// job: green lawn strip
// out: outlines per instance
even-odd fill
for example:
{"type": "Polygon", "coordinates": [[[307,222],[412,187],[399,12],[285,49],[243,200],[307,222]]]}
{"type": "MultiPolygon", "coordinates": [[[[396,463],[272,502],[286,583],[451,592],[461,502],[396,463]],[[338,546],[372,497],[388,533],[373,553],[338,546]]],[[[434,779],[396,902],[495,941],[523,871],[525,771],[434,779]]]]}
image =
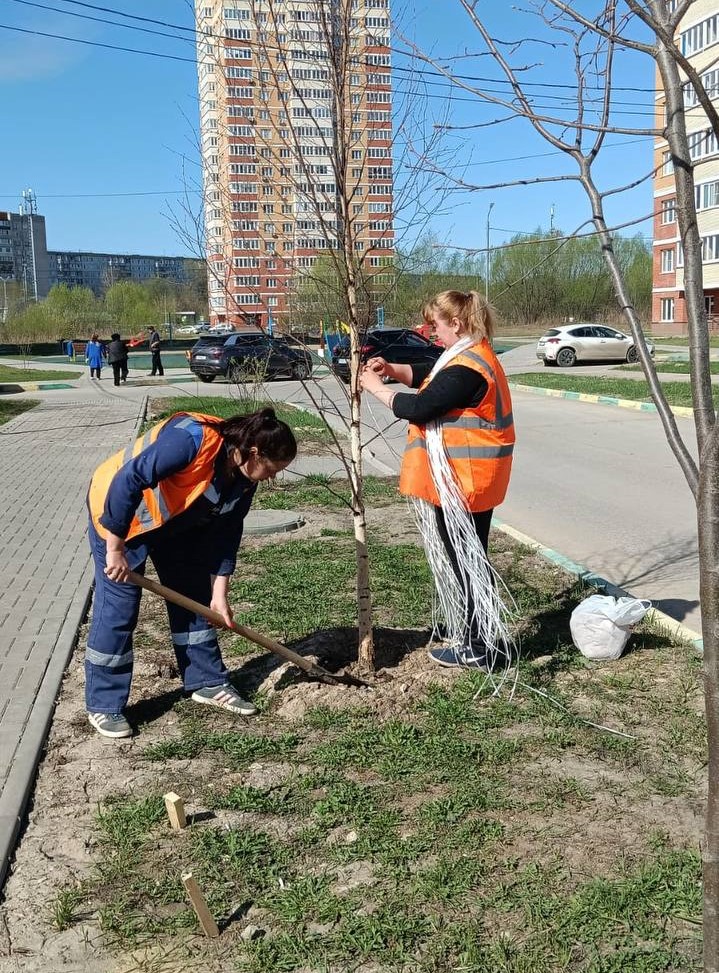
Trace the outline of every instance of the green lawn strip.
{"type": "Polygon", "coordinates": [[[228,418],[235,415],[244,414],[267,407],[272,407],[278,417],[289,425],[297,437],[300,447],[314,444],[324,446],[334,442],[322,418],[313,413],[278,402],[254,397],[248,392],[239,398],[230,398],[206,396],[181,396],[151,400],[153,423],[180,411],[204,413],[222,418],[228,418]]]}
{"type": "Polygon", "coordinates": [[[46,381],[58,381],[71,379],[78,380],[83,376],[77,371],[72,371],[14,367],[0,364],[0,383],[16,383],[46,381]]]}
{"type": "MultiPolygon", "coordinates": [[[[149,943],[186,950],[189,970],[205,949],[178,878],[191,869],[221,924],[239,908],[253,911],[222,932],[226,967],[252,973],[317,969],[348,973],[358,967],[438,973],[448,971],[632,973],[693,969],[699,961],[700,863],[691,841],[661,832],[675,812],[658,817],[663,802],[697,800],[705,752],[698,664],[690,649],[674,646],[646,625],[636,631],[630,652],[616,663],[590,667],[569,644],[568,613],[585,592],[571,579],[502,535],[495,535],[493,556],[519,607],[525,660],[516,689],[494,696],[480,673],[437,674],[437,680],[392,710],[377,711],[373,694],[348,692],[293,719],[280,717],[272,701],[253,722],[217,731],[217,716],[184,702],[176,704],[177,735],[144,751],[162,780],[179,773],[198,805],[220,816],[170,834],[159,793],[120,795],[100,809],[101,853],[96,877],[79,888],[60,890],[54,909],[57,924],[68,929],[83,910],[97,909],[104,929],[122,952],[149,943]],[[251,786],[242,775],[257,765],[286,768],[273,784],[251,786]],[[634,741],[593,730],[579,716],[636,735],[634,741]],[[248,921],[266,933],[246,943],[238,934],[248,921]]],[[[289,639],[356,623],[351,538],[331,536],[243,550],[232,599],[242,620],[289,639]]],[[[370,550],[378,623],[428,630],[430,581],[419,547],[374,541],[370,550]]]]}
{"type": "MultiPolygon", "coordinates": [[[[331,478],[320,474],[303,475],[299,480],[288,477],[260,487],[253,503],[254,507],[274,509],[294,509],[308,507],[350,509],[351,492],[348,480],[331,478]]],[[[365,476],[363,482],[363,495],[366,504],[377,507],[396,503],[398,499],[397,477],[386,477],[365,476]]]]}
{"type": "Polygon", "coordinates": [[[9,401],[0,397],[0,425],[40,404],[38,400],[15,400],[9,401]]]}
{"type": "MultiPolygon", "coordinates": [[[[545,373],[521,373],[510,376],[511,384],[562,390],[574,393],[586,393],[615,398],[639,401],[651,401],[648,385],[646,381],[603,377],[574,376],[563,373],[557,374],[549,374],[545,373]]],[[[692,407],[691,388],[688,383],[662,382],[662,388],[670,405],[692,407]]],[[[714,393],[715,402],[719,404],[719,388],[714,393]]]]}
{"type": "MultiPolygon", "coordinates": [[[[686,375],[690,374],[690,367],[688,361],[676,361],[668,362],[657,362],[655,366],[658,373],[663,373],[682,374],[686,375]]],[[[719,361],[712,361],[710,364],[710,372],[712,375],[719,374],[719,361]]],[[[620,371],[641,371],[641,366],[622,366],[620,371]]]]}
{"type": "MultiPolygon", "coordinates": [[[[688,336],[657,337],[650,335],[646,335],[647,339],[658,345],[664,345],[662,344],[683,346],[688,349],[688,336]]],[[[719,347],[719,336],[709,336],[709,343],[711,347],[719,347]]]]}

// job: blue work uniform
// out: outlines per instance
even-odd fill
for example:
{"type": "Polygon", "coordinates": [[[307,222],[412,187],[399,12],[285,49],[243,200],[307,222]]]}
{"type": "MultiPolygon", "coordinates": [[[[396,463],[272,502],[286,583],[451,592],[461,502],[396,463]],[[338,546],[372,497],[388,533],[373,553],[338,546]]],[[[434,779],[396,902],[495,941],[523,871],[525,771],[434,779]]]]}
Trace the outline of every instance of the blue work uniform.
{"type": "MultiPolygon", "coordinates": [[[[246,515],[258,485],[238,473],[227,474],[227,450],[223,444],[215,462],[215,471],[210,488],[184,511],[157,528],[126,541],[126,556],[131,570],[144,574],[147,558],[151,558],[161,583],[207,606],[211,602],[212,576],[228,576],[233,573],[246,515]]],[[[122,713],[129,698],[133,664],[133,633],[138,619],[141,589],[134,584],[111,581],[105,574],[107,546],[90,519],[89,538],[95,565],[95,592],[85,660],[87,708],[89,712],[122,713]]],[[[199,421],[184,414],[171,419],[160,431],[156,440],[118,470],[110,483],[100,524],[117,536],[125,537],[145,489],[156,487],[159,481],[186,468],[195,458],[202,442],[203,428],[199,421]]],[[[220,685],[227,681],[227,672],[222,659],[215,630],[202,616],[167,602],[171,636],[185,691],[220,685]]]]}

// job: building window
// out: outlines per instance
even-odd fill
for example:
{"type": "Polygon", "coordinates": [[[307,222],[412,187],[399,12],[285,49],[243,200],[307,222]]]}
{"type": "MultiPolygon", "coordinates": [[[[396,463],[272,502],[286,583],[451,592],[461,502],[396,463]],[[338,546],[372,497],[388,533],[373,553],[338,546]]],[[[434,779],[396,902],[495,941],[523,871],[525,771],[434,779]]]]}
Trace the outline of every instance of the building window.
{"type": "Polygon", "coordinates": [[[660,320],[663,322],[674,322],[674,311],[675,303],[674,298],[662,298],[660,304],[660,320]]]}
{"type": "Polygon", "coordinates": [[[674,271],[675,263],[675,251],[673,247],[672,248],[661,250],[660,256],[661,266],[661,274],[670,273],[674,271]]]}
{"type": "Polygon", "coordinates": [[[705,295],[704,302],[705,300],[705,308],[706,314],[710,317],[714,315],[715,299],[714,295],[705,295]]]}
{"type": "Polygon", "coordinates": [[[719,180],[700,184],[695,187],[695,204],[697,210],[703,210],[719,206],[719,180]]]}
{"type": "Polygon", "coordinates": [[[661,224],[664,225],[670,224],[676,222],[676,202],[675,198],[663,200],[661,204],[661,224]]]}

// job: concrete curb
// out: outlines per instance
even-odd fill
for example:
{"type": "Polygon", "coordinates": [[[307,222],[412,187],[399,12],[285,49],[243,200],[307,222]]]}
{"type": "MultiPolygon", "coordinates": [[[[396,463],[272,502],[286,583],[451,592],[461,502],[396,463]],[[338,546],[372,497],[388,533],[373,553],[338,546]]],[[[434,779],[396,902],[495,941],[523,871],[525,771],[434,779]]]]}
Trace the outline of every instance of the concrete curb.
{"type": "MultiPolygon", "coordinates": [[[[531,548],[552,563],[557,565],[570,574],[614,597],[631,597],[625,590],[583,566],[510,526],[495,516],[492,521],[492,525],[519,543],[531,548]]],[[[703,639],[701,635],[656,608],[652,608],[648,614],[651,620],[657,623],[667,630],[670,637],[689,643],[699,654],[703,654],[703,639]]]]}
{"type": "MultiPolygon", "coordinates": [[[[598,394],[584,393],[542,387],[528,386],[512,382],[509,375],[509,384],[512,389],[523,392],[551,397],[567,399],[594,404],[599,404],[639,411],[657,413],[655,403],[623,399],[598,394]]],[[[693,408],[673,406],[671,410],[675,416],[693,418],[694,412],[693,408]]]]}
{"type": "MultiPolygon", "coordinates": [[[[41,681],[32,710],[16,752],[12,767],[0,797],[0,888],[2,888],[23,822],[26,809],[33,793],[37,769],[42,757],[44,745],[50,728],[59,691],[66,668],[77,641],[79,629],[86,616],[90,602],[94,570],[89,550],[85,569],[64,619],[55,647],[41,681]]],[[[148,400],[146,396],[140,407],[131,442],[135,440],[147,411],[148,400]]]]}

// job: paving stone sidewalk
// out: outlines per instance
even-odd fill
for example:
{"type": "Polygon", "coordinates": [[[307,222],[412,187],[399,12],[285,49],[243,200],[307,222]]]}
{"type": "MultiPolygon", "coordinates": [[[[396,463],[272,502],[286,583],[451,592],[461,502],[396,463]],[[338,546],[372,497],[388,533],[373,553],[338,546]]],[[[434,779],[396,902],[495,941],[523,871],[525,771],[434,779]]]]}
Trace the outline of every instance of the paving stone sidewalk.
{"type": "Polygon", "coordinates": [[[104,458],[131,441],[145,402],[100,399],[80,401],[46,402],[0,427],[0,678],[0,888],[5,877],[54,708],[57,691],[88,601],[92,572],[86,538],[85,494],[91,473],[104,458]]]}

